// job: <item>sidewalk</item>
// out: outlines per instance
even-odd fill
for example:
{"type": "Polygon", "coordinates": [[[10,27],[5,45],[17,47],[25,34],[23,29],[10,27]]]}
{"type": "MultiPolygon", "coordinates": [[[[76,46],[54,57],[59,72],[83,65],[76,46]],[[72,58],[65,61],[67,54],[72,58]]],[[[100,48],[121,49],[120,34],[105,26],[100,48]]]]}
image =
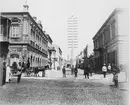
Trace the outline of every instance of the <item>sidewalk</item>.
{"type": "Polygon", "coordinates": [[[45,77],[48,78],[61,78],[62,76],[63,75],[61,70],[57,70],[59,71],[55,70],[51,69],[53,70],[46,70],[45,73],[45,77]]]}

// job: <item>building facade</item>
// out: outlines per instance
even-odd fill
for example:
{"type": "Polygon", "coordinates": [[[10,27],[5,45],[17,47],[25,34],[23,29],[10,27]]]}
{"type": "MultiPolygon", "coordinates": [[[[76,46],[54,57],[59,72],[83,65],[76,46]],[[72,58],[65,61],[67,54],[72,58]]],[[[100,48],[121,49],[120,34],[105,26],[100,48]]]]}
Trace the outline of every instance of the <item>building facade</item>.
{"type": "Polygon", "coordinates": [[[84,57],[82,58],[84,58],[83,67],[87,67],[88,65],[88,46],[87,44],[83,52],[84,53],[84,57]]]}
{"type": "Polygon", "coordinates": [[[30,67],[42,66],[46,65],[47,59],[47,37],[43,31],[42,29],[42,25],[40,21],[38,22],[37,23],[35,16],[34,18],[28,13],[30,12],[1,12],[2,16],[7,17],[11,22],[11,24],[9,34],[9,52],[7,58],[10,66],[12,66],[13,62],[19,63],[17,62],[23,62],[27,63],[28,60],[30,63],[30,67]]]}
{"type": "Polygon", "coordinates": [[[61,70],[61,69],[63,65],[62,51],[59,46],[52,44],[54,45],[52,45],[54,50],[52,52],[52,58],[51,56],[52,60],[52,68],[56,70],[61,70]]]}
{"type": "Polygon", "coordinates": [[[128,61],[128,57],[127,59],[128,54],[129,54],[127,49],[129,48],[128,45],[128,10],[126,9],[115,9],[102,26],[93,38],[94,47],[94,51],[95,67],[98,70],[96,71],[101,71],[101,68],[104,63],[106,64],[111,63],[115,64],[119,67],[121,65],[127,65],[128,61]]]}
{"type": "Polygon", "coordinates": [[[52,55],[51,57],[53,51],[55,51],[53,48],[52,44],[53,42],[50,36],[48,34],[46,35],[48,39],[48,45],[47,43],[48,47],[48,65],[50,69],[52,66],[52,57],[51,59],[52,55]]]}
{"type": "Polygon", "coordinates": [[[77,55],[76,60],[76,64],[79,68],[83,69],[84,63],[85,53],[84,55],[84,50],[80,52],[81,53],[77,55]]]}
{"type": "Polygon", "coordinates": [[[0,86],[4,85],[6,83],[4,82],[6,78],[5,78],[3,70],[3,63],[6,62],[7,55],[9,51],[8,52],[9,40],[9,34],[11,22],[8,18],[1,16],[0,17],[0,86]]]}
{"type": "Polygon", "coordinates": [[[9,39],[9,34],[11,22],[8,18],[1,16],[0,17],[0,57],[4,59],[6,59],[8,53],[9,39]]]}

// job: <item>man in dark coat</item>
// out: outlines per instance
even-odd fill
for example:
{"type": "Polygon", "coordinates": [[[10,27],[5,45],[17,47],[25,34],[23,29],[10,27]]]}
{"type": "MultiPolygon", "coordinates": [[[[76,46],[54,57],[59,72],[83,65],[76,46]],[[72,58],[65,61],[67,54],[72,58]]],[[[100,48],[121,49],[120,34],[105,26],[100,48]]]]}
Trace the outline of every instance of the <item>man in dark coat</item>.
{"type": "Polygon", "coordinates": [[[3,62],[3,84],[1,85],[3,85],[7,82],[5,81],[6,79],[6,62],[3,62]]]}
{"type": "Polygon", "coordinates": [[[19,63],[17,75],[17,83],[20,83],[22,72],[22,66],[20,61],[19,63]]]}
{"type": "Polygon", "coordinates": [[[78,70],[76,65],[76,67],[74,69],[75,77],[77,77],[78,70]]]}
{"type": "Polygon", "coordinates": [[[71,71],[71,75],[73,75],[74,69],[74,65],[72,65],[71,71]]]}
{"type": "Polygon", "coordinates": [[[88,79],[89,79],[89,67],[87,66],[85,67],[84,68],[84,74],[86,79],[86,74],[88,79]]]}
{"type": "Polygon", "coordinates": [[[66,72],[65,67],[64,65],[62,69],[63,77],[66,77],[66,72]]]}

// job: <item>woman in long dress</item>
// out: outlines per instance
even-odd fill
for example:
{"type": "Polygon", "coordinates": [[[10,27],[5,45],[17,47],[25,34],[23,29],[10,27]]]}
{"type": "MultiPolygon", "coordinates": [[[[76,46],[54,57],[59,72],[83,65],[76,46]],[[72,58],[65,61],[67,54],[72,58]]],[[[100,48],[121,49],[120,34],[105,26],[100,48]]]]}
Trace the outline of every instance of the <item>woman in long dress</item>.
{"type": "Polygon", "coordinates": [[[6,72],[6,82],[12,81],[11,80],[11,70],[9,65],[7,65],[6,72]]]}

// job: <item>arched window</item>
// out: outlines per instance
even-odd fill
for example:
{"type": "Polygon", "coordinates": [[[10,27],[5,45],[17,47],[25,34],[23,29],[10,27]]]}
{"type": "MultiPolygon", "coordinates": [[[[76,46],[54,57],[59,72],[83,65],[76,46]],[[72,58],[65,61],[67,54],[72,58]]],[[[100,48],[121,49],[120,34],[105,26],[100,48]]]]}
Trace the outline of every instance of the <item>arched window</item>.
{"type": "Polygon", "coordinates": [[[14,23],[20,23],[22,21],[16,17],[15,17],[13,18],[12,18],[11,22],[14,23]]]}
{"type": "Polygon", "coordinates": [[[11,54],[10,57],[13,58],[19,58],[19,55],[17,54],[11,54]]]}

